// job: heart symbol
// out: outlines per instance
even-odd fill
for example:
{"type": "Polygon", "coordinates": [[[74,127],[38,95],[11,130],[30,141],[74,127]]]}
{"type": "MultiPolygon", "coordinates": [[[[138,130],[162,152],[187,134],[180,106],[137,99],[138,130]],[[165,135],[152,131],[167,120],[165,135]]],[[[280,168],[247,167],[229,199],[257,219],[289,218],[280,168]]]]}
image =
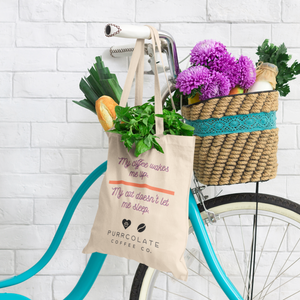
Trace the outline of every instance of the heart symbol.
{"type": "Polygon", "coordinates": [[[126,230],[131,224],[131,221],[129,220],[123,219],[122,222],[123,225],[126,230]]]}

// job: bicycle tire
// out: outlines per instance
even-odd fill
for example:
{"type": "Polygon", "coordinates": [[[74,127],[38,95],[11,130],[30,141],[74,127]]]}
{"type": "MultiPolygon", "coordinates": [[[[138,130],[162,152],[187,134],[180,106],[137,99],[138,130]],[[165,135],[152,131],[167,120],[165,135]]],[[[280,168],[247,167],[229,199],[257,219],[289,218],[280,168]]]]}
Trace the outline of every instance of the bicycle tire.
{"type": "MultiPolygon", "coordinates": [[[[299,239],[297,243],[294,247],[287,247],[287,249],[293,248],[293,252],[300,239],[300,206],[296,203],[280,197],[263,194],[258,194],[258,219],[265,223],[267,219],[272,218],[270,225],[265,224],[263,225],[258,224],[258,233],[260,228],[271,231],[274,227],[276,230],[282,226],[280,222],[285,222],[292,225],[286,226],[286,231],[291,228],[297,228],[299,232],[299,239]]],[[[256,204],[256,193],[241,193],[239,194],[232,194],[214,198],[205,202],[207,209],[216,213],[223,219],[241,216],[241,212],[251,217],[255,210],[256,204]]],[[[139,264],[133,280],[130,297],[130,300],[141,300],[158,299],[160,298],[151,298],[153,287],[153,282],[160,272],[149,268],[143,264],[139,264]]],[[[282,268],[279,272],[280,278],[280,284],[283,282],[283,286],[287,284],[292,295],[285,298],[286,292],[277,282],[274,292],[272,292],[273,286],[278,279],[274,280],[274,275],[267,275],[268,278],[264,285],[262,294],[254,292],[255,299],[258,299],[265,294],[269,299],[299,299],[300,289],[295,292],[288,284],[293,281],[286,283],[281,278],[289,280],[292,276],[287,276],[289,270],[286,271],[285,265],[281,261],[282,268]],[[280,294],[277,298],[272,293],[280,294]]],[[[260,258],[266,253],[271,256],[272,251],[266,251],[265,244],[257,254],[260,258]]],[[[197,205],[204,221],[207,222],[207,217],[202,206],[197,205]]],[[[221,293],[217,292],[218,297],[214,298],[208,295],[208,299],[227,299],[225,295],[222,298],[221,293]]],[[[277,255],[275,255],[275,259],[281,255],[288,255],[284,252],[277,248],[277,255]]],[[[174,297],[173,292],[171,292],[170,297],[160,299],[182,299],[174,297]]],[[[184,299],[205,299],[205,297],[195,298],[191,298],[183,296],[184,299]]],[[[259,275],[259,265],[254,268],[259,275]]],[[[207,290],[209,294],[213,295],[214,291],[207,290]]],[[[272,264],[270,272],[272,274],[274,268],[272,264]]],[[[289,253],[288,259],[293,256],[293,253],[289,253]]],[[[296,285],[299,286],[299,281],[296,280],[296,285]]],[[[276,270],[281,267],[275,265],[276,270]]],[[[243,226],[241,223],[241,231],[243,231],[243,226]]],[[[297,247],[295,253],[300,251],[297,247]]],[[[282,239],[288,238],[284,236],[282,239]]]]}

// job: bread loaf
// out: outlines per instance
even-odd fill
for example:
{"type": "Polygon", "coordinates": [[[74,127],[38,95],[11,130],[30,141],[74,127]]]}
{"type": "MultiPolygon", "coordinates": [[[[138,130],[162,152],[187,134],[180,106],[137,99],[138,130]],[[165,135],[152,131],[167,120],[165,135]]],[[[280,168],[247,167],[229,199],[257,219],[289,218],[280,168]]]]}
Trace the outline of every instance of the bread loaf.
{"type": "Polygon", "coordinates": [[[116,118],[115,107],[118,105],[111,97],[107,96],[102,96],[96,101],[95,106],[96,112],[99,120],[105,131],[110,130],[113,126],[113,122],[116,118]]]}

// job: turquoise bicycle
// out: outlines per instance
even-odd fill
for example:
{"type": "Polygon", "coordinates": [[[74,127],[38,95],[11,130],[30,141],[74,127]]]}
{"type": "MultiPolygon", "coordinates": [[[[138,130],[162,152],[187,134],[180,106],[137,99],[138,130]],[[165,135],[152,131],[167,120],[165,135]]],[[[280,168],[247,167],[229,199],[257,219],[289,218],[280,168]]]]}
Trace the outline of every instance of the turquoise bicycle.
{"type": "MultiPolygon", "coordinates": [[[[204,189],[195,179],[195,183],[191,190],[189,200],[190,233],[185,254],[185,258],[189,271],[189,277],[187,282],[181,282],[167,273],[152,269],[142,264],[138,266],[132,285],[130,296],[130,300],[166,299],[164,300],[187,299],[229,299],[233,300],[250,299],[299,299],[300,285],[299,277],[300,243],[300,205],[279,197],[259,193],[257,182],[254,193],[245,193],[225,195],[208,199],[204,194],[204,189]]],[[[79,201],[90,187],[106,171],[106,161],[93,171],[78,189],[71,200],[50,246],[40,261],[27,271],[19,275],[0,282],[0,288],[16,285],[30,278],[44,268],[54,255],[60,244],[79,201]]],[[[105,254],[93,253],[85,269],[78,282],[72,291],[65,299],[70,300],[84,299],[97,277],[106,258],[105,254]]],[[[160,32],[168,58],[172,84],[172,75],[176,76],[179,69],[175,42],[168,33],[160,32]]],[[[146,38],[143,29],[132,26],[126,26],[122,28],[122,34],[116,33],[120,27],[112,25],[106,26],[106,34],[110,35],[137,38],[146,38]]],[[[131,47],[113,47],[110,52],[114,55],[130,55],[131,47]]],[[[0,293],[0,300],[13,299],[29,299],[21,295],[0,293]]],[[[163,90],[162,95],[166,98],[167,92],[163,90]]]]}

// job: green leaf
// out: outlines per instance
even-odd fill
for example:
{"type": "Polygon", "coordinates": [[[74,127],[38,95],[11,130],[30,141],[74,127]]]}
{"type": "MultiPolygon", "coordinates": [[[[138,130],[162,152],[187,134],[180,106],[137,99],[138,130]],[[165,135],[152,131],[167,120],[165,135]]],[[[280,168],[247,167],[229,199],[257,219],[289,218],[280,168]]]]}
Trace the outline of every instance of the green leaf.
{"type": "Polygon", "coordinates": [[[100,86],[97,81],[96,81],[92,75],[91,75],[86,78],[85,78],[89,85],[96,94],[98,97],[98,99],[102,96],[104,95],[101,90],[100,86]]]}
{"type": "Polygon", "coordinates": [[[91,76],[93,76],[96,81],[99,82],[99,76],[95,68],[93,67],[90,68],[92,69],[88,69],[89,72],[91,76]]]}
{"type": "Polygon", "coordinates": [[[150,147],[145,144],[144,140],[141,140],[137,143],[134,155],[137,157],[141,154],[151,149],[151,145],[150,147]]]}
{"type": "Polygon", "coordinates": [[[73,99],[73,102],[85,108],[90,110],[91,111],[96,114],[95,106],[89,101],[89,100],[85,99],[80,101],[74,101],[73,99]]]}
{"type": "Polygon", "coordinates": [[[85,95],[88,100],[92,103],[95,104],[96,100],[98,100],[99,97],[96,94],[84,79],[81,79],[79,86],[81,90],[85,95]]]}
{"type": "Polygon", "coordinates": [[[156,117],[164,118],[166,116],[163,114],[155,114],[156,117]]]}
{"type": "Polygon", "coordinates": [[[90,75],[94,80],[96,82],[96,86],[97,86],[101,93],[101,95],[105,95],[105,92],[103,88],[100,84],[99,80],[99,76],[96,70],[92,67],[92,68],[88,70],[90,74],[90,75]]]}
{"type": "Polygon", "coordinates": [[[103,79],[108,79],[112,78],[111,74],[109,70],[109,68],[105,67],[106,68],[99,69],[98,65],[96,65],[98,72],[100,80],[103,79]]]}
{"type": "Polygon", "coordinates": [[[155,101],[155,97],[153,96],[146,102],[150,103],[154,103],[155,101]]]}
{"type": "Polygon", "coordinates": [[[139,130],[141,134],[141,136],[146,136],[149,132],[149,131],[148,127],[143,124],[140,124],[139,126],[139,130]]]}
{"type": "Polygon", "coordinates": [[[181,127],[182,129],[187,130],[193,131],[196,129],[194,127],[185,123],[183,123],[181,127]]]}
{"type": "Polygon", "coordinates": [[[117,118],[118,118],[123,121],[124,117],[128,117],[126,118],[130,117],[129,111],[130,109],[131,108],[127,107],[116,106],[115,109],[116,114],[117,118]]]}
{"type": "Polygon", "coordinates": [[[290,91],[290,89],[288,85],[283,85],[280,90],[280,96],[285,97],[290,91]]]}
{"type": "Polygon", "coordinates": [[[147,126],[148,126],[148,119],[150,118],[144,117],[142,120],[143,124],[147,126]]]}
{"type": "Polygon", "coordinates": [[[101,56],[97,56],[96,59],[95,57],[96,63],[99,67],[101,69],[105,68],[105,66],[101,56]]]}
{"type": "Polygon", "coordinates": [[[104,94],[111,97],[113,100],[119,104],[121,97],[122,93],[122,89],[120,87],[118,83],[115,79],[100,79],[99,82],[102,87],[104,91],[104,94]]]}
{"type": "Polygon", "coordinates": [[[153,114],[149,117],[148,122],[150,125],[154,125],[155,121],[155,118],[154,114],[153,114]]]}
{"type": "Polygon", "coordinates": [[[152,147],[152,145],[153,135],[149,134],[144,140],[144,143],[147,145],[145,146],[152,147]]]}
{"type": "Polygon", "coordinates": [[[128,140],[127,138],[125,142],[124,140],[124,145],[126,146],[128,150],[132,149],[132,148],[134,144],[134,139],[132,138],[128,138],[128,140]]]}
{"type": "Polygon", "coordinates": [[[196,88],[191,91],[191,94],[188,95],[188,97],[195,97],[197,93],[199,93],[201,97],[201,94],[202,96],[201,90],[203,86],[204,85],[200,85],[200,86],[196,88]]]}
{"type": "Polygon", "coordinates": [[[192,136],[193,134],[193,132],[189,130],[182,130],[181,133],[181,135],[188,136],[192,136]]]}
{"type": "Polygon", "coordinates": [[[154,107],[151,105],[147,105],[143,107],[144,109],[145,114],[150,114],[154,112],[154,107]]]}
{"type": "Polygon", "coordinates": [[[162,148],[156,140],[153,140],[153,144],[156,150],[157,150],[162,153],[164,153],[163,149],[162,148]]]}

